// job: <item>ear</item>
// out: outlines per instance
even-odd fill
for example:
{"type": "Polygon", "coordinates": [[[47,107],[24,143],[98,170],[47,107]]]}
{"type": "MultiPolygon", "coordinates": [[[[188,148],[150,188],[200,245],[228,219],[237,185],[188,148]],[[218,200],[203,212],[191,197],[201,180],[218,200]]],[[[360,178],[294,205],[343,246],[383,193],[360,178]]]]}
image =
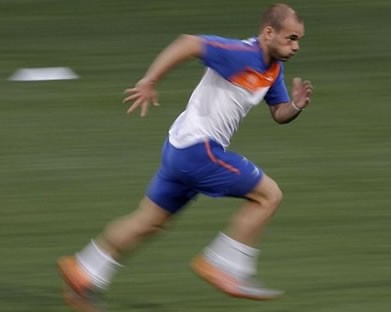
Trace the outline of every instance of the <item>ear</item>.
{"type": "Polygon", "coordinates": [[[268,41],[269,41],[273,38],[274,34],[274,29],[270,26],[266,26],[263,30],[263,34],[265,39],[268,41]]]}

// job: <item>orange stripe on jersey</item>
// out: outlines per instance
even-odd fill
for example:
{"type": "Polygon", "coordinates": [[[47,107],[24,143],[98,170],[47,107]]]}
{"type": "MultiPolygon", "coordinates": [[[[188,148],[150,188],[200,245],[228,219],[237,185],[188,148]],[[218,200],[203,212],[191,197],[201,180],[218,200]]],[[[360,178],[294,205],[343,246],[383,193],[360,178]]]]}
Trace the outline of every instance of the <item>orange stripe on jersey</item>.
{"type": "Polygon", "coordinates": [[[271,86],[277,78],[280,70],[280,65],[277,63],[273,63],[268,70],[263,73],[260,73],[250,68],[245,69],[244,71],[231,77],[229,80],[233,83],[249,91],[254,92],[261,88],[267,88],[271,86]]]}
{"type": "Polygon", "coordinates": [[[210,145],[208,141],[205,141],[205,146],[208,156],[211,160],[213,162],[236,174],[240,174],[240,170],[237,168],[221,160],[216,158],[212,152],[211,149],[210,145]]]}

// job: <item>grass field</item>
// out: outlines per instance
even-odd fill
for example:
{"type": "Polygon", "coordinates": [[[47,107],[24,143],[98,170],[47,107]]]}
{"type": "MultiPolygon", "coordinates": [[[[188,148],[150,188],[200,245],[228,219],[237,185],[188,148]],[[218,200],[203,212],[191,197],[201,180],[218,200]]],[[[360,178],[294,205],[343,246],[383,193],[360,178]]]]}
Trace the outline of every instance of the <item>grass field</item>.
{"type": "MultiPolygon", "coordinates": [[[[122,91],[137,81],[158,51],[181,33],[207,33],[244,38],[256,34],[259,14],[268,3],[254,0],[181,1],[177,0],[153,1],[0,0],[0,228],[1,238],[0,277],[0,311],[59,312],[69,310],[63,304],[54,263],[58,256],[75,252],[100,231],[106,222],[135,208],[151,176],[158,165],[160,147],[171,122],[184,106],[191,90],[203,71],[196,61],[188,63],[170,74],[159,86],[161,107],[154,109],[146,119],[125,115],[126,107],[121,104],[122,91]],[[79,80],[29,83],[11,82],[6,79],[19,67],[69,66],[80,76],[79,80]]],[[[110,311],[263,312],[387,312],[391,310],[391,201],[389,189],[391,176],[390,71],[391,42],[389,38],[391,1],[385,0],[336,0],[322,1],[296,0],[290,2],[301,14],[306,22],[306,35],[301,44],[302,50],[285,68],[288,83],[296,74],[312,81],[315,88],[312,105],[292,124],[280,126],[272,122],[264,104],[252,111],[233,141],[231,148],[247,156],[278,181],[285,195],[282,207],[268,228],[262,247],[260,271],[267,284],[287,290],[282,300],[264,303],[227,298],[196,278],[188,268],[188,262],[219,230],[240,202],[232,199],[215,200],[203,197],[180,215],[171,230],[125,262],[127,266],[117,277],[107,296],[110,311]]]]}

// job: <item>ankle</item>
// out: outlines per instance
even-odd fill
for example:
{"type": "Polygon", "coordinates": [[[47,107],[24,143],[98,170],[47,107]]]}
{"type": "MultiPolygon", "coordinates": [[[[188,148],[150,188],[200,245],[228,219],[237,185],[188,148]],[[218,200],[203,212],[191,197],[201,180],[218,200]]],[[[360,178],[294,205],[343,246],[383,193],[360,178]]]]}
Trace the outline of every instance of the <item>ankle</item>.
{"type": "Polygon", "coordinates": [[[122,266],[117,262],[108,254],[97,245],[94,240],[92,240],[86,247],[76,254],[76,258],[78,262],[83,269],[97,287],[103,289],[107,287],[111,282],[117,270],[122,266]]]}
{"type": "Polygon", "coordinates": [[[204,252],[205,256],[215,263],[229,271],[237,275],[256,275],[257,271],[257,259],[259,254],[259,250],[246,245],[235,240],[229,237],[223,233],[219,233],[215,239],[205,248],[204,252]]]}

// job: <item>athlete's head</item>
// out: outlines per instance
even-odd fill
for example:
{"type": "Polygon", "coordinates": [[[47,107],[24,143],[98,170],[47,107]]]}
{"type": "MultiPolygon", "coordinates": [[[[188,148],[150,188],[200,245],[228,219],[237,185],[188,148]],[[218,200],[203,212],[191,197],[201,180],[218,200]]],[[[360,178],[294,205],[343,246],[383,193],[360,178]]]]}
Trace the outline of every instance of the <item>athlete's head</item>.
{"type": "Polygon", "coordinates": [[[286,61],[291,57],[299,50],[299,41],[304,35],[304,25],[303,21],[297,13],[289,6],[285,4],[278,3],[273,5],[266,10],[262,16],[260,28],[260,40],[261,46],[269,60],[274,60],[286,61]]]}

